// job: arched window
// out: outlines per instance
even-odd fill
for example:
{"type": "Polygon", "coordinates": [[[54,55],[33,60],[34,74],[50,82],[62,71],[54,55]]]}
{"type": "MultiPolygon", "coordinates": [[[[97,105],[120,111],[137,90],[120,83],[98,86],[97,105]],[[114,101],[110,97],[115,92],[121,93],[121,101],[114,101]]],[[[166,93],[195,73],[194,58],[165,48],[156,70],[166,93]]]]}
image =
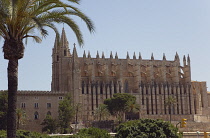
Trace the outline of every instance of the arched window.
{"type": "Polygon", "coordinates": [[[64,56],[67,56],[67,53],[65,49],[64,52],[64,56]]]}
{"type": "Polygon", "coordinates": [[[49,111],[48,110],[47,115],[51,115],[51,112],[49,111]]]}
{"type": "Polygon", "coordinates": [[[124,88],[125,92],[125,93],[129,93],[129,88],[128,81],[126,79],[125,83],[124,87],[125,85],[125,90],[124,88]]]}
{"type": "Polygon", "coordinates": [[[59,56],[57,54],[57,61],[59,61],[59,56]]]}
{"type": "Polygon", "coordinates": [[[34,113],[34,118],[36,121],[39,117],[39,115],[37,111],[34,113]]]}

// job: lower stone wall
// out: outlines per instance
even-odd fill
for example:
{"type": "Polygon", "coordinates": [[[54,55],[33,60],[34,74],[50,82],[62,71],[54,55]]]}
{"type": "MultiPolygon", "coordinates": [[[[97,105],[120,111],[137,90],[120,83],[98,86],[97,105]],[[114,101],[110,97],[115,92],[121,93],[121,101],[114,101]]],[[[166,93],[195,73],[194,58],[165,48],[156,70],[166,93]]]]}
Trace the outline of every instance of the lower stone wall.
{"type": "MultiPolygon", "coordinates": [[[[140,118],[145,118],[158,119],[162,119],[166,121],[170,121],[170,115],[169,114],[167,115],[140,115],[140,118]]],[[[171,115],[171,120],[177,121],[181,121],[182,118],[184,118],[188,120],[189,121],[194,121],[194,115],[171,115]]]]}
{"type": "MultiPolygon", "coordinates": [[[[203,131],[209,132],[210,130],[210,122],[201,122],[187,121],[186,127],[184,128],[180,128],[180,125],[177,125],[178,129],[179,127],[180,132],[198,132],[196,131],[205,132],[203,131]]],[[[172,125],[173,124],[176,126],[177,123],[179,123],[179,121],[172,121],[172,125]]]]}
{"type": "Polygon", "coordinates": [[[197,122],[210,122],[210,115],[194,115],[194,121],[197,122]]]}

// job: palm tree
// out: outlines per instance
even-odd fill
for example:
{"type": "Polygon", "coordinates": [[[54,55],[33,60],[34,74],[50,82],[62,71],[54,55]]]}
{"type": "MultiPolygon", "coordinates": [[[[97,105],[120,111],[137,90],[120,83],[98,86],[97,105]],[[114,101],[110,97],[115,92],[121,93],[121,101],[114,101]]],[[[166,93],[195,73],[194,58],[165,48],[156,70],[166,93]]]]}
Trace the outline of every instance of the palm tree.
{"type": "Polygon", "coordinates": [[[20,124],[24,123],[26,116],[26,114],[24,110],[17,108],[19,109],[16,109],[17,123],[17,129],[19,129],[20,124]]]}
{"type": "Polygon", "coordinates": [[[103,104],[100,104],[98,108],[97,107],[94,113],[94,117],[100,121],[103,120],[107,119],[110,115],[110,114],[107,108],[107,105],[103,104]]]}
{"type": "Polygon", "coordinates": [[[24,38],[33,38],[36,42],[40,43],[42,39],[38,36],[32,33],[37,30],[40,31],[40,35],[44,37],[48,35],[46,28],[50,28],[54,30],[56,34],[57,40],[59,40],[59,33],[55,25],[55,24],[59,23],[63,23],[68,25],[72,29],[76,36],[80,47],[83,43],[83,37],[79,28],[72,18],[74,16],[81,18],[86,24],[90,32],[94,32],[94,26],[91,20],[77,8],[68,3],[79,4],[79,0],[66,0],[65,3],[60,0],[0,0],[0,36],[4,39],[3,50],[4,54],[4,58],[8,60],[8,111],[7,138],[14,138],[16,135],[16,105],[17,97],[18,75],[18,60],[23,58],[25,48],[23,42],[24,38]]]}
{"type": "Polygon", "coordinates": [[[82,107],[81,103],[78,103],[74,105],[75,119],[75,130],[74,130],[76,134],[78,121],[79,114],[81,111],[82,107]]]}
{"type": "Polygon", "coordinates": [[[133,120],[133,114],[135,114],[139,112],[140,110],[140,105],[139,105],[135,103],[131,102],[127,104],[129,105],[126,106],[126,112],[130,113],[131,115],[131,120],[133,120]]]}
{"type": "Polygon", "coordinates": [[[176,98],[175,98],[171,96],[170,96],[166,99],[165,100],[165,105],[170,107],[169,108],[170,121],[171,123],[171,113],[172,115],[171,111],[172,113],[172,108],[176,103],[176,98]]]}

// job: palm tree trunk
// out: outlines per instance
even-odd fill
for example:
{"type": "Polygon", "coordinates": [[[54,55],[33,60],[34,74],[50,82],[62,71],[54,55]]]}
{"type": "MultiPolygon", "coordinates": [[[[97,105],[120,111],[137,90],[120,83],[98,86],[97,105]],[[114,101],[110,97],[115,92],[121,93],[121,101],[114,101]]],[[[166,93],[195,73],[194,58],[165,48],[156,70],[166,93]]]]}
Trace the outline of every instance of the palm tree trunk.
{"type": "Polygon", "coordinates": [[[17,94],[18,78],[18,60],[16,59],[12,60],[9,60],[7,71],[8,71],[8,104],[7,121],[7,138],[15,138],[16,136],[16,110],[17,94]]]}
{"type": "Polygon", "coordinates": [[[169,107],[170,119],[170,124],[171,122],[171,104],[169,107]]]}

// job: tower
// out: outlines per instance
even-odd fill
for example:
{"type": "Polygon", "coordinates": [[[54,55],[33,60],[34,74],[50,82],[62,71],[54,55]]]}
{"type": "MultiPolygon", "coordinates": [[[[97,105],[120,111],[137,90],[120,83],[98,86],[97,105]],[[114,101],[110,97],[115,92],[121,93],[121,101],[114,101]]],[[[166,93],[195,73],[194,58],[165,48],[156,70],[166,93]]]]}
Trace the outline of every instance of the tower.
{"type": "Polygon", "coordinates": [[[63,27],[62,34],[60,40],[57,39],[59,38],[55,38],[54,49],[53,47],[52,56],[52,79],[51,90],[53,91],[60,92],[64,92],[69,91],[69,79],[71,67],[72,66],[68,63],[72,62],[69,59],[71,56],[69,48],[69,44],[67,40],[66,35],[64,28],[63,27]]]}

